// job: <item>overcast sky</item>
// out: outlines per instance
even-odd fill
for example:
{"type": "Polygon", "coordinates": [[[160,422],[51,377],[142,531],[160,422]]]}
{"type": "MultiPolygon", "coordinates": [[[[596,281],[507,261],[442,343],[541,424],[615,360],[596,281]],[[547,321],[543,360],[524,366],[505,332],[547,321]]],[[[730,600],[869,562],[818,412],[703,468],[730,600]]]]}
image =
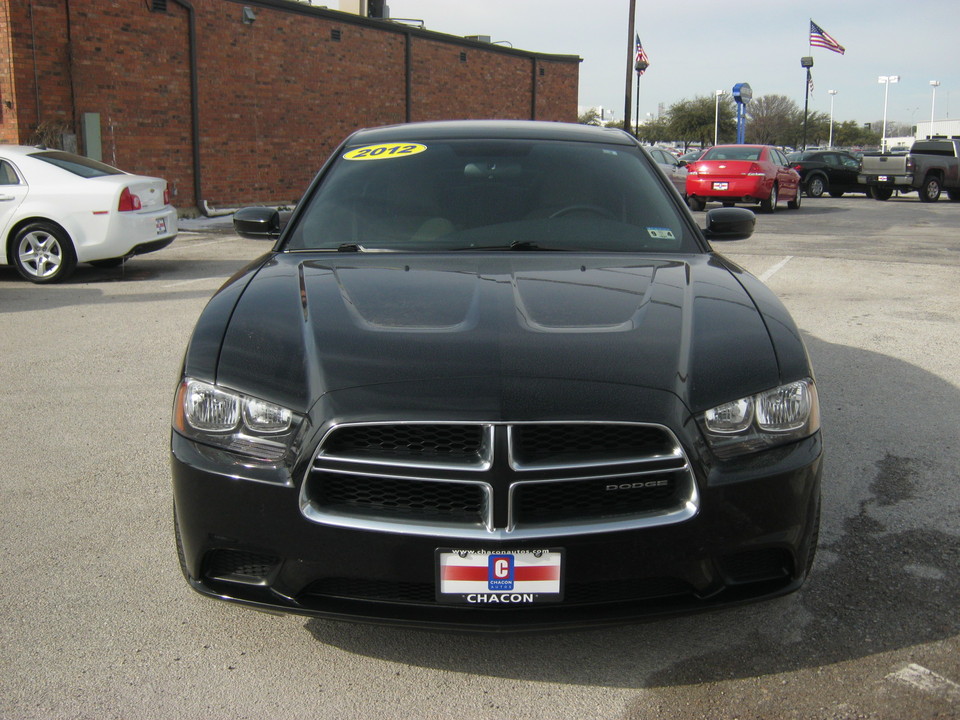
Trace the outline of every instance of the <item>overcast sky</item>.
{"type": "MultiPolygon", "coordinates": [[[[799,59],[807,54],[814,58],[811,110],[830,113],[830,89],[838,90],[833,106],[836,121],[874,122],[883,118],[884,90],[878,76],[900,75],[899,83],[889,85],[887,120],[914,124],[930,120],[933,95],[930,80],[941,81],[935,96],[936,119],[960,119],[960,0],[810,0],[787,3],[774,0],[738,0],[731,4],[710,0],[637,0],[636,28],[651,63],[640,84],[640,118],[680,100],[709,95],[743,81],[750,84],[756,97],[769,94],[786,95],[803,107],[805,75],[799,59]],[[844,55],[808,45],[811,18],[847,49],[844,55]]],[[[624,112],[629,0],[387,0],[391,18],[421,18],[429,30],[455,35],[490,35],[493,41],[507,41],[517,48],[537,52],[581,56],[579,100],[580,106],[612,108],[619,120],[624,112]]],[[[632,88],[636,100],[635,74],[632,88]]]]}

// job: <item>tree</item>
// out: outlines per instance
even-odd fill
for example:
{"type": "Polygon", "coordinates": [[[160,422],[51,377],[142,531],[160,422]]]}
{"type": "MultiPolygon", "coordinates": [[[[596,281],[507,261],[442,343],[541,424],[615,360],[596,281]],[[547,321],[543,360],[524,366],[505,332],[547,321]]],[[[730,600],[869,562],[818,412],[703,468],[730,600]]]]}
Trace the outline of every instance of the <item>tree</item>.
{"type": "Polygon", "coordinates": [[[659,117],[655,119],[650,118],[637,127],[637,137],[641,142],[649,144],[655,144],[674,140],[668,117],[659,117]]]}
{"type": "Polygon", "coordinates": [[[600,112],[596,107],[593,107],[580,114],[577,121],[580,124],[599,126],[603,125],[600,112]]]}
{"type": "Polygon", "coordinates": [[[784,95],[767,95],[756,98],[747,105],[746,111],[748,120],[746,128],[746,141],[753,143],[786,146],[795,146],[801,143],[802,133],[803,114],[794,101],[784,95]]]}
{"type": "Polygon", "coordinates": [[[715,121],[719,117],[719,133],[721,140],[732,139],[735,133],[734,126],[734,113],[731,99],[727,96],[722,97],[718,105],[715,97],[698,96],[692,100],[684,100],[672,105],[668,112],[670,132],[674,140],[682,140],[686,146],[691,143],[699,143],[702,148],[714,143],[715,121]]]}
{"type": "Polygon", "coordinates": [[[881,137],[880,133],[875,131],[860,124],[855,121],[846,121],[839,123],[835,122],[834,129],[834,146],[839,147],[849,147],[853,148],[874,147],[880,144],[881,137]]]}

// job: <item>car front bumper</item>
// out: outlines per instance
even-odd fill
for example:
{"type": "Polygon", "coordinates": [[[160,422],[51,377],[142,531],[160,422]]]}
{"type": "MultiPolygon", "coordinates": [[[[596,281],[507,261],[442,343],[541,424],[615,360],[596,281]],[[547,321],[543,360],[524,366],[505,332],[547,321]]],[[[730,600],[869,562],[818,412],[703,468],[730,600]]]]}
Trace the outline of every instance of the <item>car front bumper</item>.
{"type": "Polygon", "coordinates": [[[700,509],[693,518],[667,525],[581,534],[564,534],[562,529],[545,539],[466,541],[454,534],[427,535],[333,526],[308,520],[301,510],[299,487],[239,479],[210,469],[204,448],[174,433],[171,451],[177,536],[183,570],[192,588],[205,595],[266,610],[347,620],[469,630],[500,631],[603,624],[704,610],[789,593],[803,584],[816,542],[819,514],[822,445],[819,433],[800,442],[740,459],[695,467],[700,509]],[[437,549],[463,547],[491,551],[561,548],[563,552],[563,601],[529,605],[510,604],[450,605],[437,600],[437,549]]]}

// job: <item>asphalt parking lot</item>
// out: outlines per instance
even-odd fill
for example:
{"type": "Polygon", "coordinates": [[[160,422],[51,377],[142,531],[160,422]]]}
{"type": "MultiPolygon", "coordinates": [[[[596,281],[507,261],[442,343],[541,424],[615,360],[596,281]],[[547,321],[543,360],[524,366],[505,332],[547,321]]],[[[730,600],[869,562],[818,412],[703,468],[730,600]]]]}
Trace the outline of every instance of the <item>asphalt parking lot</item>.
{"type": "Polygon", "coordinates": [[[191,222],[172,247],[110,271],[84,266],[64,285],[45,287],[22,282],[11,267],[0,268],[0,335],[4,339],[0,524],[3,582],[0,610],[0,718],[484,718],[847,719],[912,720],[960,717],[960,412],[960,203],[922,204],[912,195],[882,203],[859,196],[803,200],[802,209],[758,216],[758,231],[751,239],[715,247],[766,281],[784,301],[804,333],[817,372],[827,453],[821,545],[812,577],[800,592],[781,600],[714,613],[600,630],[490,637],[373,627],[263,614],[202,598],[183,583],[173,545],[168,451],[170,405],[185,344],[202,306],[228,276],[267,249],[267,244],[238,238],[224,225],[191,222]]]}

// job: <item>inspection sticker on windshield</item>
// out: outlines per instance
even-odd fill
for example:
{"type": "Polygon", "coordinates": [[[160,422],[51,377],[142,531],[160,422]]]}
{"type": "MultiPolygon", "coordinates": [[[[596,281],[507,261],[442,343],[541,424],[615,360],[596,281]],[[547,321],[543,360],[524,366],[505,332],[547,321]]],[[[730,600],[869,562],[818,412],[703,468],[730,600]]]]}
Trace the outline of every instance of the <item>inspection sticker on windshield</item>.
{"type": "Polygon", "coordinates": [[[470,550],[441,548],[436,551],[437,583],[437,602],[474,605],[524,605],[546,602],[557,602],[562,600],[563,549],[499,550],[470,550]]]}
{"type": "Polygon", "coordinates": [[[342,156],[346,160],[377,160],[404,157],[418,154],[427,150],[427,146],[417,143],[410,143],[394,142],[392,143],[384,143],[357,148],[349,151],[342,156]]]}
{"type": "Polygon", "coordinates": [[[675,236],[672,230],[668,228],[648,227],[647,232],[651,238],[662,240],[674,240],[675,236]]]}

